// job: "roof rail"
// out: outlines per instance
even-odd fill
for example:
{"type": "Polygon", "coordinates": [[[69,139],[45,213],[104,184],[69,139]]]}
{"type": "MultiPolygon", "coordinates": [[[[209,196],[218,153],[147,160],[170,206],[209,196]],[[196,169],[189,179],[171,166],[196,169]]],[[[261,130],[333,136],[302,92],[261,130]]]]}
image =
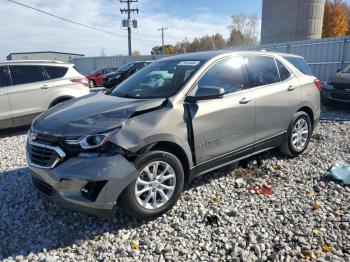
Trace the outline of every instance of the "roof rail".
{"type": "Polygon", "coordinates": [[[1,62],[0,60],[0,63],[44,63],[61,64],[66,64],[65,62],[54,60],[7,60],[9,61],[5,61],[1,62]]]}

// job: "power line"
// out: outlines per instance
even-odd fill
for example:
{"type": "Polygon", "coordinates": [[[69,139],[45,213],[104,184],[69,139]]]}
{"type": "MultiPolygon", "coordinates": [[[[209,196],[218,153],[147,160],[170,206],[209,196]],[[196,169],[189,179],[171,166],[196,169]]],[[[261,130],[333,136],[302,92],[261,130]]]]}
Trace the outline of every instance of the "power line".
{"type": "Polygon", "coordinates": [[[120,0],[120,3],[124,3],[127,4],[127,8],[120,9],[120,11],[123,15],[123,13],[127,14],[127,19],[123,19],[122,21],[122,25],[123,27],[127,27],[128,31],[128,52],[130,57],[132,55],[131,38],[131,26],[133,26],[133,28],[137,28],[137,20],[135,20],[135,19],[131,21],[131,13],[137,13],[138,15],[139,9],[137,8],[131,8],[130,4],[132,3],[136,3],[139,1],[137,0],[120,0]]]}
{"type": "Polygon", "coordinates": [[[156,30],[161,31],[162,41],[162,53],[164,56],[165,52],[164,39],[164,31],[169,29],[167,28],[162,27],[162,28],[156,30]]]}
{"type": "MultiPolygon", "coordinates": [[[[79,22],[74,21],[63,17],[61,17],[52,13],[47,12],[42,10],[25,4],[12,0],[8,0],[8,1],[13,3],[36,11],[50,16],[64,21],[67,22],[77,25],[93,30],[97,31],[111,35],[125,38],[126,36],[108,31],[95,27],[83,24],[79,22]]],[[[133,38],[136,40],[150,42],[157,42],[157,41],[139,38],[133,38]]]]}

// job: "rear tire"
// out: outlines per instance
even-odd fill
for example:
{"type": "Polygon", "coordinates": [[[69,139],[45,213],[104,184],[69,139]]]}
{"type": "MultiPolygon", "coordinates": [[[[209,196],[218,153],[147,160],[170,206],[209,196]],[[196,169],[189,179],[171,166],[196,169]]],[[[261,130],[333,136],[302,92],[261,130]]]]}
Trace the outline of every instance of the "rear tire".
{"type": "Polygon", "coordinates": [[[295,157],[303,153],[307,147],[311,137],[312,133],[312,125],[309,117],[307,113],[303,112],[297,112],[293,117],[290,123],[287,133],[287,137],[284,143],[280,148],[280,151],[286,155],[291,157],[295,157]]]}
{"type": "Polygon", "coordinates": [[[173,207],[180,196],[184,186],[184,172],[180,160],[172,154],[164,151],[150,151],[136,159],[135,164],[139,172],[138,178],[131,183],[123,192],[118,201],[120,205],[124,210],[127,213],[138,220],[151,220],[165,213],[173,207]]]}

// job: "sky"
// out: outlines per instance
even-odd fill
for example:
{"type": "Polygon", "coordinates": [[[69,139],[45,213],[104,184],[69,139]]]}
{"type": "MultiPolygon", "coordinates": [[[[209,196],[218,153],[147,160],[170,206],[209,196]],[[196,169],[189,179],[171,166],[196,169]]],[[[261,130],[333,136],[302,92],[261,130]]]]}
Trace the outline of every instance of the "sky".
{"type": "MultiPolygon", "coordinates": [[[[58,1],[36,0],[16,0],[16,1],[77,22],[115,33],[117,36],[95,31],[66,22],[57,19],[12,3],[7,0],[0,0],[0,12],[1,16],[0,31],[0,60],[4,60],[9,53],[17,52],[54,51],[78,53],[88,56],[99,56],[102,52],[106,55],[126,55],[128,50],[127,39],[127,31],[121,28],[121,20],[126,16],[119,13],[121,8],[126,7],[117,0],[62,0],[58,1]]],[[[169,28],[165,32],[165,44],[173,44],[186,38],[191,39],[207,34],[222,33],[226,38],[230,34],[227,28],[230,23],[230,15],[243,12],[249,15],[256,14],[260,19],[262,0],[140,0],[132,6],[139,8],[140,12],[132,17],[138,20],[138,29],[133,32],[132,49],[137,50],[146,55],[150,54],[151,48],[161,44],[161,34],[157,29],[163,27],[169,28]]]]}

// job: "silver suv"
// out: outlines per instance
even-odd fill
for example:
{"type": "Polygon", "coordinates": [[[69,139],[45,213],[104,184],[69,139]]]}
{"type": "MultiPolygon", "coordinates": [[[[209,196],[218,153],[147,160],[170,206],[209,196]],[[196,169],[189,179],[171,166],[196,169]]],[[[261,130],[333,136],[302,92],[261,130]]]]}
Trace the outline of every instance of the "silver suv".
{"type": "Polygon", "coordinates": [[[42,112],[55,105],[64,101],[74,98],[89,94],[88,80],[76,70],[72,64],[67,64],[58,61],[32,60],[26,60],[24,61],[14,61],[0,62],[0,129],[30,124],[33,119],[42,112]]]}
{"type": "Polygon", "coordinates": [[[189,183],[192,179],[228,164],[277,147],[288,156],[297,156],[304,151],[320,116],[320,82],[311,73],[303,58],[298,56],[264,52],[229,52],[225,51],[186,54],[162,59],[150,65],[122,83],[108,95],[102,92],[61,104],[47,111],[34,120],[28,135],[27,152],[28,163],[33,172],[33,184],[42,193],[64,207],[100,215],[111,215],[117,206],[121,206],[130,215],[142,220],[152,219],[167,211],[175,204],[181,193],[185,183],[189,183]]]}

